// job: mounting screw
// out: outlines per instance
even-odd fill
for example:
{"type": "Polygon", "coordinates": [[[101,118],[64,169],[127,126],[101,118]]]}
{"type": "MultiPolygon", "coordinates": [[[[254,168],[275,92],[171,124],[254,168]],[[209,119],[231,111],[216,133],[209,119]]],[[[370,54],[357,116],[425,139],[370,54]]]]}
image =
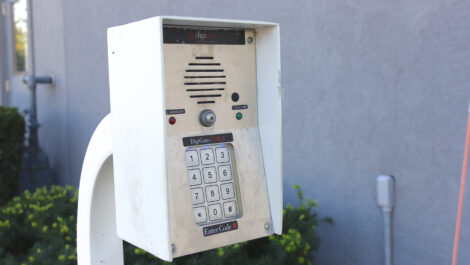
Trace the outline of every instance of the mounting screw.
{"type": "Polygon", "coordinates": [[[248,36],[247,41],[250,45],[253,41],[253,38],[252,37],[249,37],[248,36]]]}
{"type": "Polygon", "coordinates": [[[175,244],[171,244],[171,248],[173,255],[176,251],[176,247],[175,244]]]}
{"type": "Polygon", "coordinates": [[[265,223],[264,227],[267,233],[268,232],[270,231],[270,224],[269,223],[265,223]]]}

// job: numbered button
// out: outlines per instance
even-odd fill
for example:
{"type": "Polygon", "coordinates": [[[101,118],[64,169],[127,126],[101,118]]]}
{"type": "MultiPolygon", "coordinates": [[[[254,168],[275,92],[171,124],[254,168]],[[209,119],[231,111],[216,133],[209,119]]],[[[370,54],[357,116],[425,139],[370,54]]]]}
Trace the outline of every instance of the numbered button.
{"type": "Polygon", "coordinates": [[[222,163],[229,162],[229,155],[228,148],[226,147],[219,147],[221,148],[216,148],[216,156],[217,162],[222,163]]]}
{"type": "Polygon", "coordinates": [[[237,213],[237,209],[235,201],[231,201],[229,202],[225,202],[224,205],[224,214],[226,218],[235,216],[239,213],[237,213]]]}
{"type": "Polygon", "coordinates": [[[196,223],[203,223],[207,221],[206,209],[203,205],[203,207],[198,207],[193,209],[194,217],[196,223]]]}
{"type": "Polygon", "coordinates": [[[221,205],[219,204],[208,205],[209,219],[212,221],[220,219],[222,219],[222,212],[221,205]]]}
{"type": "Polygon", "coordinates": [[[221,200],[220,199],[218,186],[216,185],[213,186],[210,186],[206,187],[206,193],[207,201],[210,202],[221,200]]]}
{"type": "Polygon", "coordinates": [[[204,165],[214,164],[214,157],[213,150],[210,148],[200,149],[201,161],[201,163],[204,165]]]}
{"type": "Polygon", "coordinates": [[[189,182],[191,186],[194,185],[198,185],[202,184],[201,173],[199,169],[190,169],[192,170],[188,170],[189,182]]]}
{"type": "Polygon", "coordinates": [[[203,189],[201,188],[193,188],[195,189],[191,189],[192,200],[193,204],[199,204],[204,202],[204,198],[203,189]]]}
{"type": "Polygon", "coordinates": [[[186,151],[186,163],[188,167],[195,166],[199,165],[199,160],[197,151],[193,150],[191,151],[186,151]]]}
{"type": "Polygon", "coordinates": [[[219,177],[220,181],[227,181],[232,180],[232,174],[230,165],[223,165],[218,167],[219,177]]]}
{"type": "Polygon", "coordinates": [[[225,200],[226,199],[231,199],[235,197],[234,194],[234,188],[232,183],[228,183],[226,184],[222,184],[221,187],[222,198],[225,200]]]}
{"type": "Polygon", "coordinates": [[[212,183],[217,181],[216,171],[215,167],[206,167],[208,168],[203,168],[203,172],[204,180],[205,183],[212,183]]]}

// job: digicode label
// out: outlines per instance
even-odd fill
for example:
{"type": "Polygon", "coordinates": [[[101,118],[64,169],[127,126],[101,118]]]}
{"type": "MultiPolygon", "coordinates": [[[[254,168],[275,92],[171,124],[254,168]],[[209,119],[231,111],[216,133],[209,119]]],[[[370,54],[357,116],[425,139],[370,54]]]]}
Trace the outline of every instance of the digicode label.
{"type": "Polygon", "coordinates": [[[238,229],[238,225],[237,221],[231,221],[233,222],[229,222],[215,225],[209,226],[203,228],[203,232],[204,236],[209,236],[213,235],[238,229]]]}
{"type": "Polygon", "coordinates": [[[232,133],[225,133],[227,134],[208,135],[200,136],[188,137],[184,137],[183,140],[183,145],[186,146],[202,145],[206,144],[210,144],[226,142],[231,142],[233,141],[233,137],[232,133]]]}

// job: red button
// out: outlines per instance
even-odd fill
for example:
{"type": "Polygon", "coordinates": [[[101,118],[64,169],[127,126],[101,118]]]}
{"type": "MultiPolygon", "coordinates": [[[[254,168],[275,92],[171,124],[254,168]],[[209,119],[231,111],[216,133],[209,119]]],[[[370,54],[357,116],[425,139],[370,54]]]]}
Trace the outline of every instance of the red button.
{"type": "Polygon", "coordinates": [[[174,117],[170,117],[169,119],[169,123],[172,125],[174,125],[176,123],[176,119],[174,117]]]}

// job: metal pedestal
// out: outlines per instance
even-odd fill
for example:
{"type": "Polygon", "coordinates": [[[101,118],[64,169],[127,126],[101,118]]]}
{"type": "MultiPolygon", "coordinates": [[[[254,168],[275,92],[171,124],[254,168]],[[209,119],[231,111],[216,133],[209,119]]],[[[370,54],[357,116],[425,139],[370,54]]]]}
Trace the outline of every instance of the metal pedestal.
{"type": "Polygon", "coordinates": [[[115,201],[113,168],[112,151],[111,126],[111,114],[108,114],[101,122],[98,126],[93,135],[88,146],[83,165],[80,182],[78,205],[77,228],[77,256],[79,265],[94,265],[103,264],[124,265],[122,240],[117,236],[116,229],[115,201]]]}

